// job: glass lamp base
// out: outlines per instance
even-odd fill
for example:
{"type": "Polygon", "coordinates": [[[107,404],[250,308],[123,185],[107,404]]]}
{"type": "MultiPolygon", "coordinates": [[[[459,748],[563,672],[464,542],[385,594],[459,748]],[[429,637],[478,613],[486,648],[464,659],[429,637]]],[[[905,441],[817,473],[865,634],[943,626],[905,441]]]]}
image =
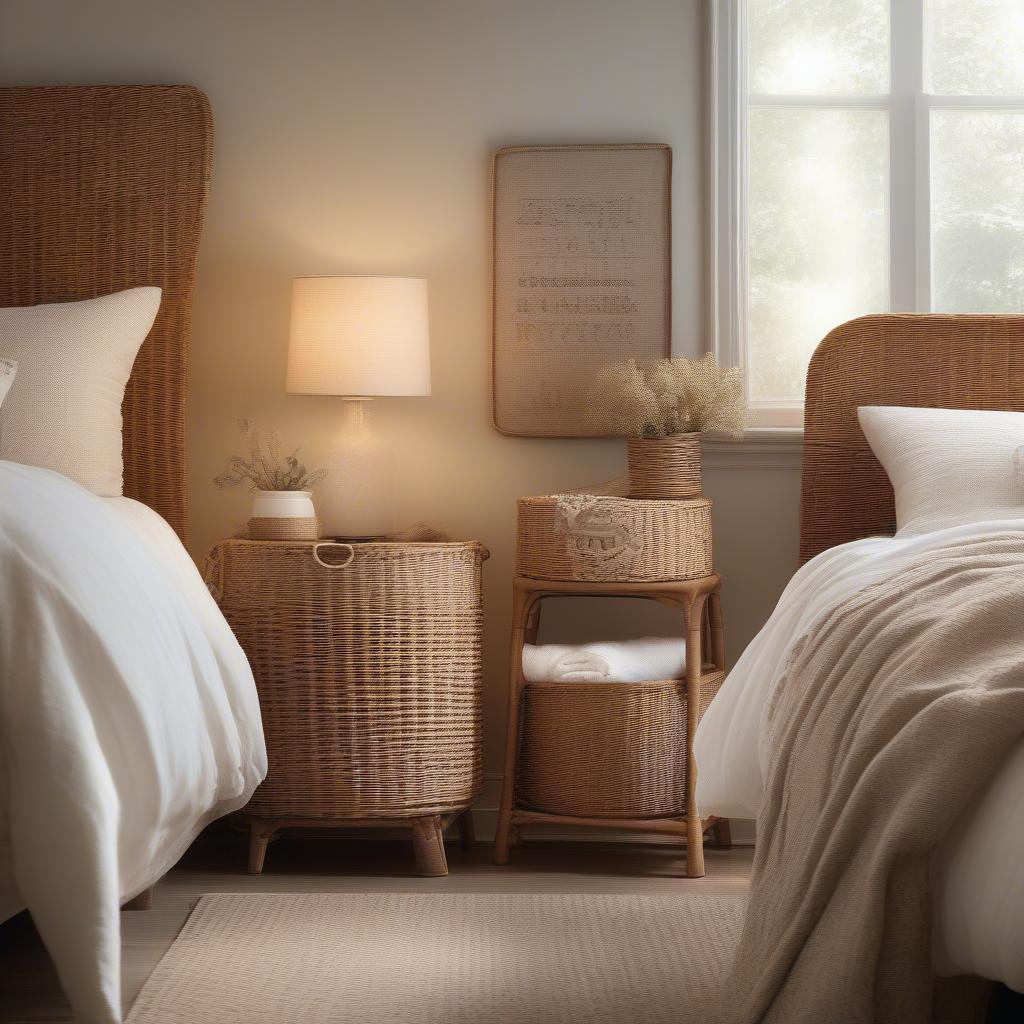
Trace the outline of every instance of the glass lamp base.
{"type": "Polygon", "coordinates": [[[366,401],[345,401],[342,428],[337,439],[329,448],[325,462],[328,473],[318,489],[317,503],[322,535],[329,537],[342,537],[349,540],[378,539],[395,531],[395,465],[390,453],[373,433],[366,401]]]}

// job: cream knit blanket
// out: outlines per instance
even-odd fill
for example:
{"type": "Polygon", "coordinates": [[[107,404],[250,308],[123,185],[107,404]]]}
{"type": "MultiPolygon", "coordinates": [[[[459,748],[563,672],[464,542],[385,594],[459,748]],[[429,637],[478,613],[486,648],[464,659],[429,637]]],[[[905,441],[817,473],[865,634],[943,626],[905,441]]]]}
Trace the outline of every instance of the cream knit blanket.
{"type": "Polygon", "coordinates": [[[939,550],[890,579],[869,587],[828,614],[796,647],[767,712],[773,755],[760,816],[749,911],[723,1005],[728,1022],[788,1024],[916,1024],[929,1020],[931,988],[929,856],[1024,733],[1024,533],[1006,533],[939,550]]]}

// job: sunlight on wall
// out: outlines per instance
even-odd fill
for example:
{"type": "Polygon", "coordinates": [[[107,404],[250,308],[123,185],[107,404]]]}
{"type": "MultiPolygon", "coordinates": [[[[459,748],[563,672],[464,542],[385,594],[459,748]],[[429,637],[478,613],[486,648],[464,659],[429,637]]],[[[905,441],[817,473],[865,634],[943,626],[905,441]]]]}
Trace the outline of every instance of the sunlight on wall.
{"type": "MultiPolygon", "coordinates": [[[[50,0],[45,4],[20,4],[6,12],[0,40],[0,78],[6,82],[191,82],[209,94],[216,122],[213,180],[197,279],[189,417],[192,551],[198,558],[218,539],[243,529],[252,500],[247,493],[218,491],[211,482],[237,444],[236,420],[245,415],[282,434],[285,446],[302,446],[307,465],[320,465],[340,436],[339,399],[284,394],[291,279],[304,274],[377,273],[426,277],[430,287],[433,396],[374,402],[374,434],[396,462],[396,522],[431,521],[455,537],[480,539],[493,553],[485,568],[485,747],[488,772],[499,771],[502,751],[516,497],[581,486],[623,475],[624,442],[613,440],[533,440],[500,436],[490,423],[490,156],[502,144],[662,141],[674,147],[673,336],[679,355],[704,349],[703,22],[699,0],[572,0],[501,3],[455,0],[429,5],[400,0],[348,5],[311,0],[179,0],[173,3],[128,4],[114,0],[50,0]]],[[[795,471],[706,472],[706,489],[714,499],[716,563],[727,576],[725,604],[732,656],[761,624],[796,562],[795,471]],[[759,494],[756,528],[751,528],[749,494],[759,494]]],[[[625,609],[553,609],[547,624],[564,635],[675,629],[677,621],[645,612],[635,601],[625,609]]]]}

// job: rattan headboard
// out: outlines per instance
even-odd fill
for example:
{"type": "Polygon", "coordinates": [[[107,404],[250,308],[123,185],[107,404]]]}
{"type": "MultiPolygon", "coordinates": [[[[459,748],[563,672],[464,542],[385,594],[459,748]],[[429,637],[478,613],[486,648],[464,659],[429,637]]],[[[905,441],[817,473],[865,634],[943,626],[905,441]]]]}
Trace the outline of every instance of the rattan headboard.
{"type": "Polygon", "coordinates": [[[212,145],[212,118],[207,98],[195,88],[184,86],[0,88],[0,307],[88,298],[140,285],[161,285],[164,294],[157,319],[136,360],[124,401],[125,493],[154,507],[184,537],[186,510],[184,415],[187,385],[187,356],[196,255],[207,195],[212,145]]]}
{"type": "Polygon", "coordinates": [[[822,341],[813,356],[807,374],[801,512],[801,561],[835,545],[863,537],[894,532],[894,496],[885,473],[871,451],[857,421],[857,406],[881,405],[1024,411],[1024,316],[938,315],[870,315],[839,326],[822,341]]]}

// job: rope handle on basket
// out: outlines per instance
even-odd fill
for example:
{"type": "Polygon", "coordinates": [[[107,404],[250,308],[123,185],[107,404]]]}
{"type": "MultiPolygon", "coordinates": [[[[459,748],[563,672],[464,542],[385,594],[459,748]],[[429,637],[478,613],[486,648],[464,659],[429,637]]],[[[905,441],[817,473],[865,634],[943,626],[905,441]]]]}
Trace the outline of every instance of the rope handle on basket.
{"type": "Polygon", "coordinates": [[[332,570],[345,568],[354,560],[355,552],[353,545],[347,543],[334,541],[326,541],[315,544],[312,550],[312,554],[315,561],[321,566],[327,569],[332,570]],[[334,563],[325,562],[320,556],[319,552],[321,548],[346,548],[348,551],[348,557],[344,562],[334,563]]]}

